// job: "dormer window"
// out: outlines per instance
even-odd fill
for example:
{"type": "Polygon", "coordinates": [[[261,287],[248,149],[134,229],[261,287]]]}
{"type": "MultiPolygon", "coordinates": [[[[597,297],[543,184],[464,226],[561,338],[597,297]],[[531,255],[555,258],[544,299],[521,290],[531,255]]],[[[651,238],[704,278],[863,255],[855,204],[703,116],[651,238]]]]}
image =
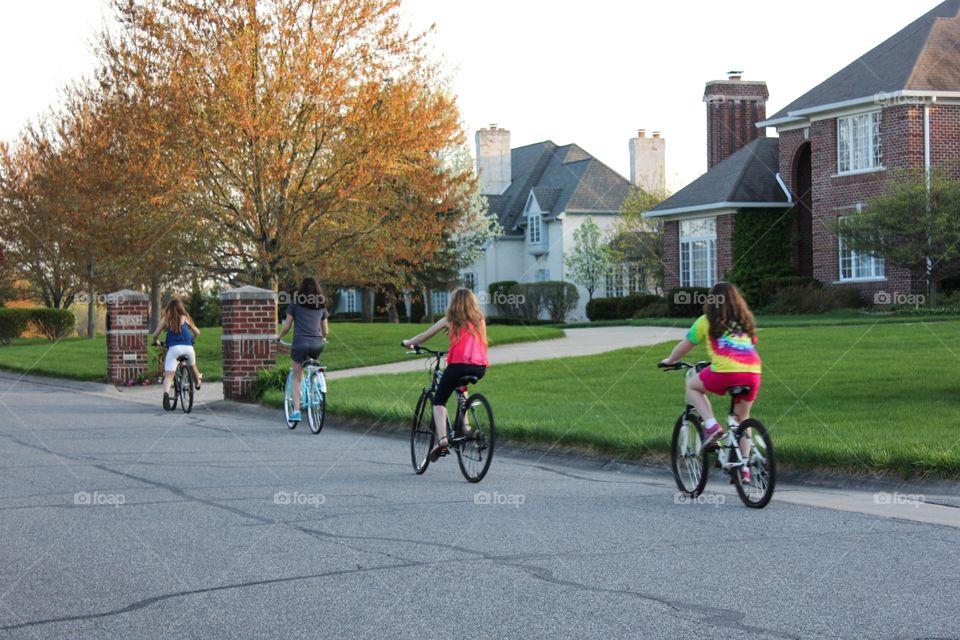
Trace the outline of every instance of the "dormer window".
{"type": "Polygon", "coordinates": [[[542,244],[542,215],[539,213],[530,213],[528,216],[528,236],[529,244],[534,245],[542,244]]]}
{"type": "Polygon", "coordinates": [[[868,113],[858,114],[837,119],[838,174],[862,172],[882,169],[882,150],[880,126],[881,120],[881,111],[875,111],[868,113]]]}

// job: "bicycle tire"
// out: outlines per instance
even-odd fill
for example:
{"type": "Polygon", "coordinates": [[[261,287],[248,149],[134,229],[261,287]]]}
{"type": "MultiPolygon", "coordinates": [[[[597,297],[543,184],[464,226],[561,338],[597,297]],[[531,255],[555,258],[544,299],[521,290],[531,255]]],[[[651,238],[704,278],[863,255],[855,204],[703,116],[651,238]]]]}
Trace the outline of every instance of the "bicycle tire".
{"type": "Polygon", "coordinates": [[[415,473],[419,475],[424,473],[429,465],[429,454],[435,443],[435,432],[432,415],[432,405],[429,394],[422,393],[416,406],[411,426],[411,459],[415,473]],[[423,414],[428,411],[426,419],[423,414]]]}
{"type": "Polygon", "coordinates": [[[181,378],[180,386],[181,404],[181,409],[186,415],[192,411],[194,399],[194,383],[192,377],[192,372],[188,367],[184,366],[178,371],[181,378]]]}
{"type": "MultiPolygon", "coordinates": [[[[494,453],[495,441],[495,425],[492,409],[488,400],[481,394],[473,394],[468,397],[465,415],[471,428],[470,432],[465,435],[466,439],[456,447],[457,459],[462,473],[467,480],[472,483],[480,482],[485,476],[491,464],[494,453]]],[[[459,430],[463,432],[463,424],[459,430]]]]}
{"type": "Polygon", "coordinates": [[[671,466],[674,479],[679,491],[692,498],[699,496],[706,486],[709,468],[707,452],[702,450],[703,430],[700,418],[693,414],[689,414],[685,433],[683,421],[685,414],[681,414],[676,421],[671,442],[671,466]],[[694,430],[695,436],[691,442],[691,434],[690,428],[694,430]]]}
{"type": "Polygon", "coordinates": [[[307,411],[311,432],[315,435],[319,434],[324,426],[325,416],[325,394],[321,391],[320,376],[320,372],[315,372],[311,374],[308,385],[309,390],[307,411]]]}
{"type": "Polygon", "coordinates": [[[296,428],[298,424],[298,421],[291,421],[289,416],[293,412],[292,391],[293,372],[290,370],[286,379],[284,395],[284,409],[285,421],[288,429],[292,430],[296,428]]]}
{"type": "Polygon", "coordinates": [[[734,470],[734,482],[736,490],[742,502],[750,508],[763,508],[767,506],[772,498],[775,488],[777,476],[777,469],[776,458],[772,442],[768,432],[762,423],[754,419],[746,419],[739,425],[740,436],[737,440],[742,440],[750,430],[751,449],[748,462],[751,473],[751,481],[747,486],[743,485],[739,470],[734,470]]]}

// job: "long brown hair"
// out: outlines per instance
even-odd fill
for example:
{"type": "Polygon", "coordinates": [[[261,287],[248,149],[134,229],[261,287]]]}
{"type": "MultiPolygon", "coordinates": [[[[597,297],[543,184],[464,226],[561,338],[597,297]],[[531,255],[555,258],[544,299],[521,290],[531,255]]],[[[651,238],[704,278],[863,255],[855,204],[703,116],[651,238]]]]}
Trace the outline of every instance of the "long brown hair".
{"type": "Polygon", "coordinates": [[[305,277],[302,281],[296,295],[295,302],[303,307],[310,308],[317,310],[325,308],[326,301],[321,289],[316,280],[311,277],[305,277]]]}
{"type": "Polygon", "coordinates": [[[718,282],[711,288],[703,308],[709,323],[709,334],[712,339],[717,340],[725,333],[742,333],[754,338],[756,329],[753,315],[742,295],[735,285],[725,282],[718,282]]]}
{"type": "Polygon", "coordinates": [[[193,322],[182,301],[176,298],[174,298],[169,301],[164,310],[163,314],[163,318],[166,326],[169,331],[175,334],[179,334],[181,330],[181,325],[180,318],[185,318],[191,322],[193,322]]]}
{"type": "Polygon", "coordinates": [[[446,314],[446,317],[451,335],[460,336],[464,330],[469,331],[477,337],[486,345],[487,341],[486,326],[484,316],[479,306],[478,300],[471,290],[467,288],[459,288],[453,292],[446,314]]]}

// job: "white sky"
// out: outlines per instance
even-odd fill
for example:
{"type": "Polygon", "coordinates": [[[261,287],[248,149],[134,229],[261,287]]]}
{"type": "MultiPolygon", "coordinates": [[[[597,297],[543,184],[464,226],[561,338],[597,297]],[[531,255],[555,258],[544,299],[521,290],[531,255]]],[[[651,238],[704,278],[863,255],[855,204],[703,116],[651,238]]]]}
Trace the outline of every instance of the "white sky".
{"type": "MultiPolygon", "coordinates": [[[[770,92],[768,116],[938,4],[939,0],[739,0],[728,2],[705,0],[660,1],[633,0],[403,0],[412,24],[420,28],[436,23],[431,46],[449,71],[472,148],[474,131],[493,122],[510,130],[513,147],[549,139],[559,144],[576,143],[626,177],[629,171],[628,141],[639,128],[662,131],[667,143],[667,182],[675,191],[706,170],[704,83],[734,69],[745,70],[744,80],[767,80],[770,92]]],[[[94,68],[88,45],[108,14],[101,0],[0,0],[0,88],[0,139],[12,140],[24,124],[58,99],[58,88],[94,68]]]]}

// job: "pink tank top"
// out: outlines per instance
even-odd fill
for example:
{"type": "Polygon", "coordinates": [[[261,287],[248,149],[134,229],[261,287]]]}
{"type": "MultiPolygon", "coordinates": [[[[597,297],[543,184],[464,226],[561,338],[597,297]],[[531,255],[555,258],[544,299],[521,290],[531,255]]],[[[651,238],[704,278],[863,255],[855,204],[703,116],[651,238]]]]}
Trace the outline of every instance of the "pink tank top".
{"type": "Polygon", "coordinates": [[[489,362],[487,356],[487,346],[471,331],[473,327],[471,325],[470,330],[462,331],[460,335],[450,334],[451,343],[447,358],[448,364],[468,364],[489,367],[489,362]]]}

